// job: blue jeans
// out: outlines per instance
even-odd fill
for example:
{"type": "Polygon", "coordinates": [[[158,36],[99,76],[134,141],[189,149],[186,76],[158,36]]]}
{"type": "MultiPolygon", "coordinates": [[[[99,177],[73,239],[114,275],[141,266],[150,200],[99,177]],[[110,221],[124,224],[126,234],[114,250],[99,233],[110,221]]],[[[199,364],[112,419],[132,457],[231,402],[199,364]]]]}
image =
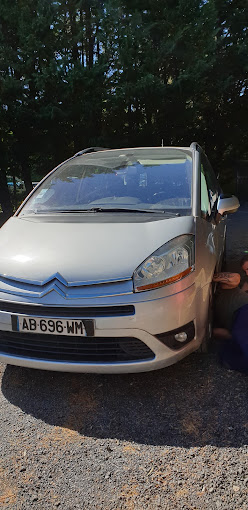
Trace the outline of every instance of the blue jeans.
{"type": "Polygon", "coordinates": [[[230,369],[244,372],[248,372],[248,305],[243,305],[236,313],[234,318],[231,332],[232,336],[232,339],[226,342],[222,351],[220,354],[220,359],[223,365],[230,369]]]}

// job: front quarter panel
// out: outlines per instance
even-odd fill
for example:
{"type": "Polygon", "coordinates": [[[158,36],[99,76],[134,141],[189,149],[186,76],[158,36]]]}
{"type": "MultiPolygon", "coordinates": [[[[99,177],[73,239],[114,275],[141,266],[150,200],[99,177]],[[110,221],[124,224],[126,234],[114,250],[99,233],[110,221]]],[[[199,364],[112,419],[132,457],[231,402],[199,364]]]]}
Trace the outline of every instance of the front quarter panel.
{"type": "Polygon", "coordinates": [[[197,287],[203,287],[210,284],[215,270],[219,270],[224,249],[226,225],[224,219],[217,225],[214,221],[210,222],[198,217],[196,219],[196,283],[197,287]]]}

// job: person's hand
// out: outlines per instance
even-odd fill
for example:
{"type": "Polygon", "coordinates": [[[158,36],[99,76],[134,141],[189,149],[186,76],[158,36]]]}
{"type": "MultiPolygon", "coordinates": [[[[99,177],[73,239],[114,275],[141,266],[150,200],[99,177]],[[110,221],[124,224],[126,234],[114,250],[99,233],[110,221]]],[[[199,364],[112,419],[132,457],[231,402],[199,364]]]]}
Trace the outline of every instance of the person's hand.
{"type": "Polygon", "coordinates": [[[213,277],[213,282],[218,283],[220,283],[222,288],[227,289],[235,288],[239,286],[240,282],[240,277],[239,273],[220,272],[222,273],[216,273],[213,277]]]}

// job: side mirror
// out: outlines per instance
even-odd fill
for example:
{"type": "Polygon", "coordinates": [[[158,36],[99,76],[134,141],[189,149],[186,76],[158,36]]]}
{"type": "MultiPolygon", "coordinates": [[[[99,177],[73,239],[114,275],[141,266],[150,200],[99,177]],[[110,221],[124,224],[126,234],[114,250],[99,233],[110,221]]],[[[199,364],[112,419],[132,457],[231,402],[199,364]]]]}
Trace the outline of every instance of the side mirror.
{"type": "Polygon", "coordinates": [[[235,213],[238,209],[241,206],[237,197],[233,195],[220,195],[217,206],[218,213],[222,215],[229,213],[235,213]]]}

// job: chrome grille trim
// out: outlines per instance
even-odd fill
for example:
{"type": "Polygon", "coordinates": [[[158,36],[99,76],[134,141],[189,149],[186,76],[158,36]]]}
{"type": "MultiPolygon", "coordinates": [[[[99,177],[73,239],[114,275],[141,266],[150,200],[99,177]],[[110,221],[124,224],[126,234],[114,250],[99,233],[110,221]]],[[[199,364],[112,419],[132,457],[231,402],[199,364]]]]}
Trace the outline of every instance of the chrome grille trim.
{"type": "Polygon", "coordinates": [[[133,284],[131,278],[127,279],[102,282],[90,284],[92,282],[84,283],[80,286],[79,282],[72,285],[67,283],[61,278],[53,278],[42,285],[23,281],[13,280],[1,277],[0,280],[0,292],[10,295],[21,296],[32,299],[36,298],[40,299],[54,291],[64,299],[75,299],[96,298],[114,296],[132,294],[133,292],[133,284]]]}
{"type": "Polygon", "coordinates": [[[28,280],[28,279],[12,277],[12,276],[0,273],[0,281],[7,282],[9,279],[10,285],[14,283],[11,282],[15,282],[28,285],[44,286],[51,282],[55,281],[59,282],[66,287],[71,287],[86,286],[108,284],[129,281],[133,279],[129,276],[125,276],[120,278],[116,278],[105,280],[79,281],[69,282],[64,279],[61,274],[57,272],[48,278],[42,281],[38,280],[28,280]]]}

